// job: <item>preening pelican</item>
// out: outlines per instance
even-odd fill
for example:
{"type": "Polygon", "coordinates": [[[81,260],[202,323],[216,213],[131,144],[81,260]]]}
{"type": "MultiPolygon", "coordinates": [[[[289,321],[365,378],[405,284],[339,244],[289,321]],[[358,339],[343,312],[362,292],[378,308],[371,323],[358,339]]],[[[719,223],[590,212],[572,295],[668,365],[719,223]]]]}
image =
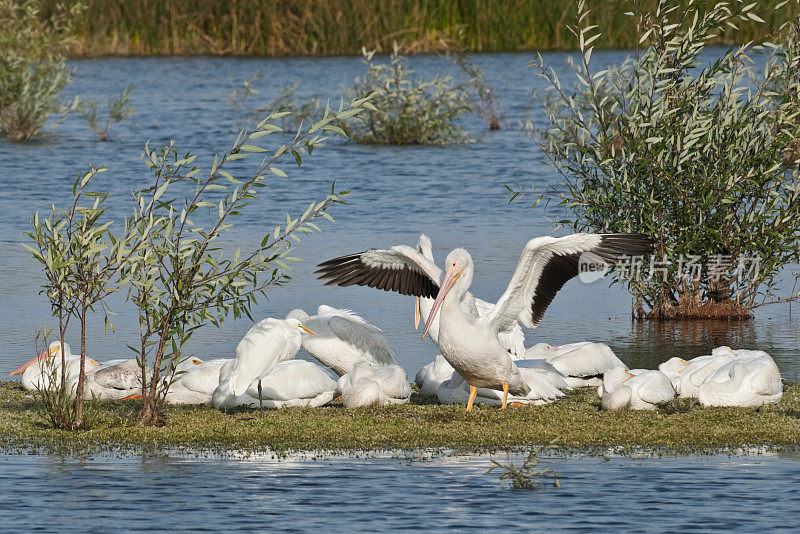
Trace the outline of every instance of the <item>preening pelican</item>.
{"type": "Polygon", "coordinates": [[[602,385],[598,389],[598,394],[601,398],[602,408],[608,410],[622,410],[626,409],[639,410],[651,410],[656,409],[658,404],[670,402],[675,398],[675,391],[667,376],[659,370],[643,370],[639,369],[630,371],[622,367],[616,367],[605,372],[602,385]]]}
{"type": "Polygon", "coordinates": [[[293,358],[301,347],[301,331],[315,336],[313,331],[306,328],[296,318],[279,319],[267,318],[254,325],[245,335],[237,346],[236,355],[230,368],[230,373],[225,383],[221,382],[212,395],[214,406],[224,406],[233,401],[229,397],[235,398],[244,394],[253,382],[257,383],[259,406],[263,412],[261,380],[271,372],[277,364],[293,358]]]}
{"type": "Polygon", "coordinates": [[[466,410],[470,410],[479,387],[504,391],[501,407],[505,407],[508,393],[524,398],[531,391],[507,351],[498,341],[497,334],[510,329],[517,320],[530,329],[538,325],[551,301],[564,284],[579,273],[581,254],[592,253],[592,259],[613,262],[627,255],[647,254],[651,248],[651,240],[639,234],[588,234],[582,233],[559,238],[543,237],[533,239],[527,243],[507,289],[489,313],[477,319],[469,316],[462,309],[461,302],[472,281],[473,265],[471,256],[463,249],[457,249],[448,254],[443,280],[441,270],[416,249],[406,246],[396,246],[386,250],[374,249],[333,259],[319,265],[318,275],[329,284],[344,286],[357,284],[422,297],[436,297],[423,332],[423,339],[441,308],[438,342],[441,353],[471,387],[466,410]]]}
{"type": "Polygon", "coordinates": [[[252,383],[239,397],[228,394],[230,383],[230,373],[233,366],[233,361],[223,365],[219,375],[220,386],[214,391],[212,403],[216,408],[230,408],[238,406],[278,408],[302,406],[317,407],[329,403],[334,397],[338,385],[323,368],[311,362],[300,360],[289,360],[277,364],[271,372],[260,380],[262,386],[259,393],[258,380],[252,383]]]}
{"type": "Polygon", "coordinates": [[[337,309],[326,305],[319,305],[316,316],[310,316],[301,309],[292,310],[287,317],[302,321],[303,325],[313,331],[316,335],[302,333],[302,347],[310,354],[324,365],[330,368],[340,376],[350,371],[356,362],[365,361],[382,365],[396,364],[394,353],[385,337],[378,328],[348,310],[337,309]]]}
{"type": "Polygon", "coordinates": [[[782,397],[782,384],[779,369],[770,355],[762,351],[734,350],[737,357],[722,366],[700,384],[697,395],[698,400],[702,405],[711,406],[735,406],[752,407],[779,402],[782,397]]]}
{"type": "Polygon", "coordinates": [[[354,408],[374,405],[405,404],[409,402],[411,390],[406,374],[402,367],[395,365],[381,366],[364,361],[355,364],[350,372],[339,378],[338,387],[341,394],[343,403],[346,408],[354,408]]]}
{"type": "Polygon", "coordinates": [[[542,359],[549,363],[564,376],[568,385],[573,388],[595,386],[599,386],[603,380],[603,374],[608,370],[615,367],[628,368],[624,364],[607,345],[601,343],[587,342],[580,342],[557,346],[552,346],[546,343],[539,343],[526,350],[525,359],[537,360],[542,359]]]}
{"type": "MultiPolygon", "coordinates": [[[[524,334],[518,322],[514,321],[510,330],[497,332],[498,341],[511,355],[512,359],[522,358],[525,352],[524,341],[524,334]]],[[[462,310],[471,318],[477,319],[490,313],[495,304],[476,298],[467,290],[461,301],[462,310]]],[[[434,298],[415,297],[415,328],[418,328],[420,320],[427,322],[433,307],[434,298]]],[[[431,241],[424,233],[418,237],[417,249],[426,259],[435,264],[431,241]]],[[[433,342],[438,346],[439,328],[439,318],[437,314],[433,319],[428,330],[428,334],[433,342]]]]}
{"type": "MultiPolygon", "coordinates": [[[[27,362],[11,373],[11,376],[21,373],[21,385],[26,390],[49,389],[52,384],[50,383],[51,377],[48,370],[51,365],[56,381],[60,381],[62,374],[62,345],[60,341],[54,341],[49,344],[48,348],[36,357],[27,362]]],[[[66,368],[65,381],[69,387],[70,382],[74,380],[77,384],[77,377],[80,371],[80,356],[72,355],[69,344],[63,343],[64,368],[66,368]]],[[[84,373],[88,374],[91,370],[99,364],[91,358],[86,358],[84,365],[84,373]]]]}

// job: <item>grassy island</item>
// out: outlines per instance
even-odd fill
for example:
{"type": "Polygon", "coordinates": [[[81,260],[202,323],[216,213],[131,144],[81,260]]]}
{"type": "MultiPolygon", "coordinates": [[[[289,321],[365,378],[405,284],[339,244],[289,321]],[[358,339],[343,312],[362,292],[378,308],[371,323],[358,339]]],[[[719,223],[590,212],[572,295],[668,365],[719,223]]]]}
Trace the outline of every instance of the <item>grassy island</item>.
{"type": "Polygon", "coordinates": [[[262,419],[255,410],[244,409],[225,414],[207,406],[168,406],[165,427],[146,427],[135,424],[138,401],[102,402],[100,418],[92,430],[77,432],[54,430],[34,395],[14,382],[0,382],[0,446],[5,451],[87,453],[108,451],[134,453],[146,447],[173,448],[212,452],[303,451],[326,451],[356,453],[365,451],[424,448],[436,451],[451,450],[474,452],[521,449],[557,439],[560,446],[572,450],[596,451],[614,447],[624,450],[683,453],[708,452],[751,446],[765,446],[769,448],[797,447],[800,443],[800,384],[786,384],[783,399],[779,404],[758,409],[702,407],[693,400],[681,400],[678,405],[651,412],[602,412],[595,390],[576,390],[555,404],[533,407],[512,407],[506,411],[480,406],[468,415],[462,406],[444,406],[413,394],[410,405],[345,410],[340,404],[319,408],[298,408],[266,411],[262,419]]]}

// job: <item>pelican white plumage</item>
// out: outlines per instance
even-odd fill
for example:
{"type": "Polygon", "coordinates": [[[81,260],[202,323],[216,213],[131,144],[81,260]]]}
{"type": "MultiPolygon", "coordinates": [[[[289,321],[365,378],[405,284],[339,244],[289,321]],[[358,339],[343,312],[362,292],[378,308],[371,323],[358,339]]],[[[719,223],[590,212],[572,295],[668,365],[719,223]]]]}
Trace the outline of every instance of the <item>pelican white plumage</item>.
{"type": "MultiPolygon", "coordinates": [[[[21,385],[26,390],[49,389],[51,385],[51,372],[55,375],[55,380],[60,381],[62,374],[62,345],[60,341],[53,341],[48,345],[48,349],[9,374],[13,376],[21,373],[21,385]]],[[[77,383],[77,377],[80,371],[80,355],[72,355],[69,344],[63,343],[63,349],[65,376],[65,381],[67,385],[74,379],[77,383]]],[[[84,373],[88,373],[95,367],[100,364],[91,358],[85,358],[84,373]]]]}
{"type": "MultiPolygon", "coordinates": [[[[118,400],[132,398],[141,398],[141,369],[135,358],[119,359],[102,362],[91,370],[85,377],[84,386],[85,394],[94,396],[106,400],[118,400]]],[[[180,376],[187,371],[203,363],[201,359],[194,357],[189,357],[184,359],[176,365],[176,373],[180,376]]]]}
{"type": "Polygon", "coordinates": [[[219,377],[222,366],[233,360],[221,358],[203,362],[195,358],[191,362],[195,365],[181,374],[170,386],[164,401],[171,404],[211,404],[212,394],[219,384],[219,377]]]}
{"type": "Polygon", "coordinates": [[[552,346],[546,343],[539,343],[527,349],[525,353],[525,359],[543,359],[549,363],[564,376],[568,385],[573,388],[599,386],[603,380],[603,374],[608,370],[615,367],[628,368],[614,353],[606,344],[591,342],[580,342],[557,346],[552,346]]]}
{"type": "MultiPolygon", "coordinates": [[[[547,378],[546,371],[533,367],[519,369],[521,377],[529,387],[529,393],[524,396],[509,395],[506,401],[514,405],[539,405],[548,403],[557,400],[565,395],[547,378]]],[[[452,377],[441,384],[437,391],[438,400],[444,404],[461,404],[468,401],[471,393],[469,384],[459,374],[454,373],[452,377]]],[[[502,406],[504,401],[502,393],[494,389],[478,388],[472,402],[492,406],[502,406]]]]}
{"type": "Polygon", "coordinates": [[[317,407],[329,403],[336,394],[337,384],[323,368],[311,362],[300,360],[287,360],[276,365],[272,371],[260,380],[261,388],[259,393],[258,381],[253,381],[243,394],[238,396],[230,394],[230,378],[233,365],[232,361],[222,366],[219,378],[220,384],[213,394],[212,404],[218,408],[230,408],[238,406],[277,408],[308,406],[317,407]]]}
{"type": "Polygon", "coordinates": [[[339,309],[324,305],[319,305],[316,316],[310,316],[301,309],[292,310],[287,317],[301,321],[305,327],[313,331],[315,335],[303,333],[301,342],[304,349],[324,365],[330,368],[340,376],[350,371],[356,362],[365,361],[382,365],[396,364],[394,353],[385,337],[378,328],[348,310],[339,309]]]}
{"type": "MultiPolygon", "coordinates": [[[[445,382],[453,379],[449,387],[450,391],[444,392],[442,402],[447,403],[462,402],[456,399],[462,399],[461,394],[451,390],[462,386],[463,379],[441,354],[436,356],[435,360],[422,367],[417,373],[415,382],[419,388],[419,395],[424,396],[439,396],[440,386],[445,382]]],[[[528,360],[522,359],[515,362],[524,375],[524,369],[529,369],[536,372],[550,384],[557,389],[562,390],[572,389],[563,375],[554,367],[543,359],[534,359],[528,360]]],[[[525,380],[532,389],[532,394],[528,395],[527,400],[536,399],[551,399],[549,394],[553,391],[548,387],[538,391],[534,391],[531,380],[525,380]]],[[[481,400],[499,398],[497,391],[490,394],[479,388],[476,399],[481,400]]],[[[463,400],[467,400],[468,396],[463,396],[463,400]]],[[[520,400],[510,397],[515,401],[520,400]]],[[[468,385],[464,388],[469,389],[468,385]]]]}
{"type": "MultiPolygon", "coordinates": [[[[524,340],[524,334],[518,322],[514,321],[510,330],[497,332],[498,341],[509,353],[514,360],[523,357],[525,351],[524,340]]],[[[493,309],[494,304],[475,297],[467,290],[461,300],[461,305],[463,312],[475,320],[486,315],[493,309]]],[[[415,328],[418,328],[420,320],[426,322],[433,308],[434,298],[415,297],[415,328]]],[[[430,238],[423,233],[418,237],[417,249],[426,259],[435,264],[430,238]]],[[[428,333],[432,341],[438,346],[439,317],[435,316],[431,322],[428,333]]]]}
{"type": "Polygon", "coordinates": [[[440,353],[434,360],[421,368],[416,375],[415,382],[419,389],[419,395],[424,396],[438,396],[438,390],[442,383],[452,378],[455,372],[455,370],[440,353]]]}
{"type": "Polygon", "coordinates": [[[676,357],[669,360],[659,365],[659,370],[665,373],[669,378],[679,397],[684,398],[697,398],[699,386],[720,368],[738,356],[728,347],[721,347],[713,350],[711,355],[704,355],[688,360],[676,357]]]}
{"type": "Polygon", "coordinates": [[[762,351],[735,350],[737,357],[724,364],[700,384],[697,395],[698,400],[702,405],[711,406],[731,406],[754,407],[781,401],[783,391],[780,372],[770,355],[762,351]]]}
{"type": "MultiPolygon", "coordinates": [[[[221,380],[219,385],[212,395],[212,402],[215,407],[226,406],[245,393],[252,383],[256,382],[259,393],[258,398],[262,399],[261,391],[262,387],[261,380],[265,377],[280,363],[294,357],[301,347],[301,331],[315,336],[314,332],[304,327],[297,318],[282,319],[266,318],[249,329],[236,348],[236,355],[230,367],[230,371],[225,381],[221,380]]],[[[263,403],[259,406],[263,410],[263,403]]]]}
{"type": "Polygon", "coordinates": [[[473,265],[471,256],[463,249],[457,249],[448,254],[443,280],[441,270],[417,250],[407,246],[396,246],[386,250],[373,249],[332,259],[319,265],[318,276],[340,286],[363,285],[421,297],[436,297],[423,334],[423,339],[441,308],[438,342],[441,353],[470,386],[469,410],[479,387],[504,391],[503,399],[510,393],[524,398],[531,391],[507,351],[499,343],[497,334],[510,329],[516,320],[529,328],[537,326],[555,295],[567,281],[578,274],[581,254],[592,253],[592,259],[613,262],[627,255],[645,254],[651,250],[650,239],[638,234],[587,234],[583,233],[560,238],[542,237],[533,239],[527,243],[507,289],[488,315],[476,319],[463,312],[461,302],[472,281],[473,265]]]}
{"type": "Polygon", "coordinates": [[[356,362],[350,372],[340,377],[338,383],[338,388],[341,394],[343,404],[347,408],[354,408],[374,405],[405,404],[409,402],[411,390],[405,371],[399,365],[377,365],[366,361],[356,362]]]}
{"type": "Polygon", "coordinates": [[[622,367],[615,367],[605,372],[602,384],[598,389],[598,394],[601,398],[601,406],[606,410],[651,410],[656,409],[658,404],[670,402],[675,398],[674,388],[665,374],[657,370],[643,370],[639,369],[630,371],[622,367]]]}

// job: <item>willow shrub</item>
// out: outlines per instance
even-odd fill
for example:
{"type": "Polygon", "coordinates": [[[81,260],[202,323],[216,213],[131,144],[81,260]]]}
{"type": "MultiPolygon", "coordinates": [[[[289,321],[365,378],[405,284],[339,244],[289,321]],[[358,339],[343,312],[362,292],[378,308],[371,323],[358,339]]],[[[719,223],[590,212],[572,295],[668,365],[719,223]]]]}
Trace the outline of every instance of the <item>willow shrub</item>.
{"type": "Polygon", "coordinates": [[[355,98],[371,95],[368,111],[341,123],[352,139],[362,144],[427,145],[439,145],[465,142],[469,141],[468,135],[457,126],[456,121],[474,109],[469,92],[465,87],[456,83],[452,77],[439,75],[430,80],[412,77],[414,71],[407,67],[405,57],[399,53],[399,48],[396,43],[388,63],[374,61],[374,53],[362,50],[367,70],[362,76],[357,77],[354,84],[347,92],[346,98],[355,98]]]}
{"type": "Polygon", "coordinates": [[[0,0],[0,132],[13,142],[21,142],[29,140],[41,132],[50,116],[59,112],[63,117],[77,105],[77,100],[68,106],[58,97],[70,80],[71,72],[66,63],[66,54],[70,46],[74,43],[72,23],[83,8],[80,4],[74,4],[71,8],[55,10],[49,19],[41,20],[38,13],[38,2],[34,0],[0,0]]]}
{"type": "Polygon", "coordinates": [[[255,245],[245,249],[228,246],[223,240],[239,216],[249,209],[251,216],[259,207],[250,205],[267,197],[269,181],[287,177],[282,163],[300,166],[305,158],[324,144],[329,134],[345,134],[334,122],[363,113],[368,101],[357,99],[335,111],[326,108],[321,119],[289,139],[283,136],[267,148],[267,142],[275,139],[282,128],[277,124],[288,112],[276,112],[264,119],[249,133],[242,130],[230,150],[214,156],[205,168],[195,165],[197,155],[179,150],[173,143],[155,150],[145,147],[144,161],[153,176],[151,185],[135,194],[136,206],[124,225],[145,245],[122,266],[122,283],[129,283],[129,298],[139,309],[140,337],[131,348],[136,351],[141,371],[143,406],[137,418],[142,425],[156,425],[162,422],[161,410],[178,365],[185,357],[185,348],[195,331],[209,324],[220,326],[228,315],[250,317],[250,309],[268,290],[288,282],[289,263],[298,259],[290,255],[300,236],[320,231],[314,220],[331,218],[326,210],[348,192],[334,193],[310,204],[302,215],[292,217],[287,213],[285,224],[262,230],[255,245]],[[253,156],[258,162],[246,171],[232,162],[253,156]]]}
{"type": "Polygon", "coordinates": [[[749,317],[753,307],[800,297],[774,295],[782,267],[798,260],[800,240],[800,170],[798,163],[800,132],[800,19],[785,23],[774,35],[781,36],[779,45],[766,41],[729,50],[712,63],[702,55],[709,42],[723,29],[745,21],[763,20],[746,2],[710,4],[661,0],[652,11],[635,10],[628,14],[638,20],[638,40],[642,46],[623,66],[594,72],[590,67],[593,45],[601,36],[587,21],[584,2],[579,2],[578,24],[573,28],[582,52],[576,70],[579,87],[575,95],[565,90],[552,68],[547,68],[539,57],[538,67],[555,95],[548,111],[550,122],[548,133],[537,140],[549,161],[566,181],[551,192],[573,217],[573,228],[646,233],[655,239],[655,256],[625,273],[626,282],[635,299],[635,314],[648,318],[749,317]],[[767,55],[765,68],[755,70],[754,59],[759,55],[767,55]]]}
{"type": "MultiPolygon", "coordinates": [[[[89,171],[79,174],[73,186],[72,194],[65,209],[50,205],[50,214],[45,219],[36,213],[33,218],[31,231],[26,233],[34,245],[22,244],[43,267],[42,291],[50,301],[52,314],[59,322],[59,340],[63,347],[70,320],[75,318],[80,324],[80,357],[78,377],[73,400],[62,371],[60,384],[55,387],[52,395],[43,394],[44,408],[50,412],[52,422],[59,428],[73,430],[86,429],[89,423],[84,418],[84,382],[86,366],[87,344],[86,327],[93,311],[104,312],[106,328],[113,327],[108,321],[110,311],[105,299],[119,289],[119,273],[129,259],[140,251],[145,242],[131,232],[113,235],[110,229],[113,221],[105,221],[108,193],[90,190],[94,177],[107,169],[92,167],[89,171]]],[[[65,369],[64,350],[61,354],[61,370],[65,369]]]]}

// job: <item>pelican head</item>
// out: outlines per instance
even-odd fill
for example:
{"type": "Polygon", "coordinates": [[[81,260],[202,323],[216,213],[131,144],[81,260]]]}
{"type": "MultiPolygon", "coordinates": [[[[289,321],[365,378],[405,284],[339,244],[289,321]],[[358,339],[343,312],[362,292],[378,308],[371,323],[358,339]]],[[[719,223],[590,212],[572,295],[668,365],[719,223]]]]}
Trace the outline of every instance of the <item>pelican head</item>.
{"type": "MultiPolygon", "coordinates": [[[[22,366],[10,373],[11,376],[23,373],[28,367],[47,358],[56,357],[60,356],[62,351],[62,343],[59,341],[54,341],[49,344],[48,349],[44,351],[36,357],[22,365],[22,366]]],[[[69,357],[71,354],[69,344],[63,343],[64,357],[69,357]]]]}
{"type": "Polygon", "coordinates": [[[472,281],[473,265],[472,259],[468,252],[461,247],[450,252],[447,257],[445,263],[445,275],[434,303],[428,318],[422,336],[423,340],[445,298],[454,286],[456,286],[455,294],[459,300],[461,295],[468,289],[472,281]]]}
{"type": "MultiPolygon", "coordinates": [[[[296,317],[287,317],[286,322],[289,326],[292,326],[298,329],[302,335],[304,333],[315,337],[319,337],[316,333],[301,324],[300,319],[296,317]]],[[[294,310],[289,314],[291,315],[295,312],[300,311],[298,312],[305,313],[301,310],[294,310]]],[[[308,317],[307,313],[304,317],[308,317]]]]}
{"type": "Polygon", "coordinates": [[[417,248],[418,252],[428,259],[432,261],[434,260],[432,249],[432,244],[430,238],[424,234],[420,234],[417,244],[417,248]]]}
{"type": "Polygon", "coordinates": [[[622,367],[614,367],[605,371],[603,375],[603,387],[606,388],[620,384],[630,379],[633,375],[626,369],[622,367]]]}

